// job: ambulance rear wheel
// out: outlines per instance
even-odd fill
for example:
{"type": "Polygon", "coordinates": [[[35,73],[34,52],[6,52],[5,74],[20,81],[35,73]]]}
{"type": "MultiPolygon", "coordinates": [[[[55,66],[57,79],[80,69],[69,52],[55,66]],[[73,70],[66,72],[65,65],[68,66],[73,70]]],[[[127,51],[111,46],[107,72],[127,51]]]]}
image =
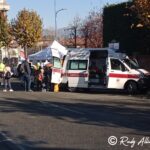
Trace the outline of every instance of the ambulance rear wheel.
{"type": "Polygon", "coordinates": [[[138,90],[138,86],[136,82],[132,81],[130,81],[126,84],[125,88],[128,94],[136,94],[138,90]]]}

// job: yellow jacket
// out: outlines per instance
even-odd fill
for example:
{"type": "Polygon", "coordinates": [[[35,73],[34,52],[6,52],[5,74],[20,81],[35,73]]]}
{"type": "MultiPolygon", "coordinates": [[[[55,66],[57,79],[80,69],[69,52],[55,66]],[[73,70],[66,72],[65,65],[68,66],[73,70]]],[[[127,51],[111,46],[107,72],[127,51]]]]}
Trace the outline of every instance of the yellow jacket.
{"type": "Polygon", "coordinates": [[[4,72],[5,65],[2,63],[0,63],[0,72],[4,72]]]}

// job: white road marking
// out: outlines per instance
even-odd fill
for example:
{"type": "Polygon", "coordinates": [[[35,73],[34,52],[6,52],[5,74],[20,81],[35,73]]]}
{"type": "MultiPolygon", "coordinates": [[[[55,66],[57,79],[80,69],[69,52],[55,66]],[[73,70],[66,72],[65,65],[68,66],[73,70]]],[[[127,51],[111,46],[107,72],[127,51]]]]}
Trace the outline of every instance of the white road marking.
{"type": "Polygon", "coordinates": [[[1,143],[7,141],[13,141],[11,139],[8,139],[4,140],[0,140],[1,143]]]}
{"type": "Polygon", "coordinates": [[[25,150],[22,146],[18,145],[10,138],[5,134],[6,133],[1,132],[0,133],[5,139],[0,141],[0,142],[9,141],[12,145],[16,145],[14,146],[19,150],[25,150]]]}
{"type": "Polygon", "coordinates": [[[54,107],[55,107],[68,111],[79,114],[83,114],[81,115],[85,114],[82,112],[70,109],[63,106],[61,106],[54,104],[49,104],[54,107]]]}
{"type": "Polygon", "coordinates": [[[82,115],[85,113],[79,111],[67,108],[63,106],[61,106],[54,104],[49,104],[47,105],[47,102],[39,101],[43,104],[42,105],[46,106],[50,105],[53,107],[55,107],[66,111],[70,111],[70,112],[82,115]]]}

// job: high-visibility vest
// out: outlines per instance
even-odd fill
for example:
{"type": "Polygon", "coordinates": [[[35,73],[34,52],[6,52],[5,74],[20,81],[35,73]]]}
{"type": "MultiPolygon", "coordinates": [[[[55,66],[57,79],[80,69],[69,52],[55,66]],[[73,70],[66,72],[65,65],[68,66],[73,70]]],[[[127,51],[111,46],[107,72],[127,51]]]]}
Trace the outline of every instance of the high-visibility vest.
{"type": "Polygon", "coordinates": [[[0,63],[0,72],[3,72],[5,67],[6,66],[2,63],[0,63]]]}

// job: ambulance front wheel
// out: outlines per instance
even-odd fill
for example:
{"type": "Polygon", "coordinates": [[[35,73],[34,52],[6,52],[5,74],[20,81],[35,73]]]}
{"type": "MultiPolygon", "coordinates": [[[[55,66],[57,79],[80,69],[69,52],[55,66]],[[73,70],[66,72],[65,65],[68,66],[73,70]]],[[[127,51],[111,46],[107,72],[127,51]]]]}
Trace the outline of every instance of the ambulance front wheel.
{"type": "Polygon", "coordinates": [[[136,82],[132,81],[130,81],[126,84],[125,89],[126,90],[128,94],[136,94],[138,90],[138,86],[136,82]]]}

